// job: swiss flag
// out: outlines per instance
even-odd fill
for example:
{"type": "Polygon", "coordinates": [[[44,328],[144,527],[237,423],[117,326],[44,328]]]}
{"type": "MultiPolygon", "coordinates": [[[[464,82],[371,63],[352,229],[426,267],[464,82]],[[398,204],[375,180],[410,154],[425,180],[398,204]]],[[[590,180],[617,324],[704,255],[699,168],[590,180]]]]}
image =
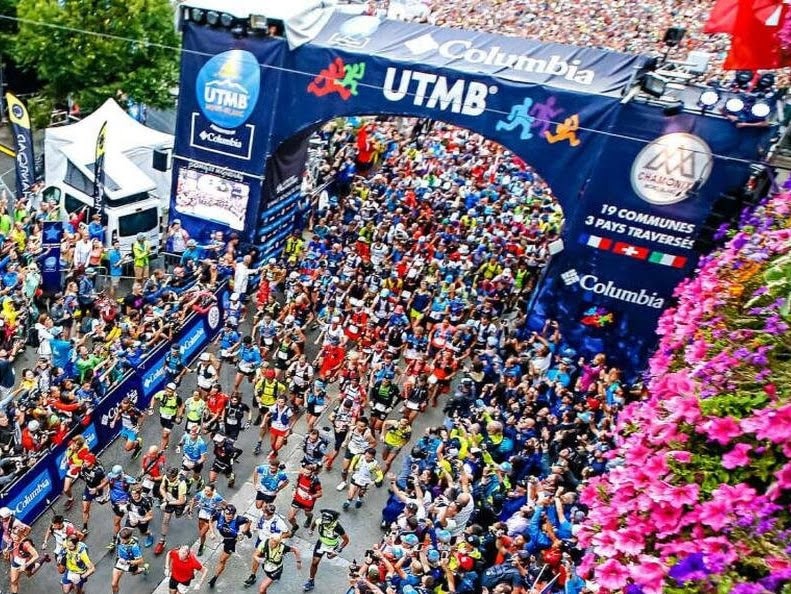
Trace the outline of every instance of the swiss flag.
{"type": "Polygon", "coordinates": [[[648,258],[650,250],[647,248],[636,246],[622,242],[617,242],[613,248],[612,252],[623,255],[642,260],[648,258]]]}
{"type": "Polygon", "coordinates": [[[775,69],[791,65],[791,56],[783,55],[778,35],[781,29],[789,6],[782,0],[738,0],[738,6],[732,30],[731,49],[723,65],[725,69],[740,70],[775,69]]]}
{"type": "MultiPolygon", "coordinates": [[[[704,32],[709,34],[722,33],[732,34],[735,28],[737,15],[740,3],[740,0],[717,0],[712,8],[708,19],[704,26],[704,32]]],[[[759,19],[764,21],[769,20],[773,13],[777,10],[778,0],[754,0],[752,3],[753,11],[759,19]]]]}

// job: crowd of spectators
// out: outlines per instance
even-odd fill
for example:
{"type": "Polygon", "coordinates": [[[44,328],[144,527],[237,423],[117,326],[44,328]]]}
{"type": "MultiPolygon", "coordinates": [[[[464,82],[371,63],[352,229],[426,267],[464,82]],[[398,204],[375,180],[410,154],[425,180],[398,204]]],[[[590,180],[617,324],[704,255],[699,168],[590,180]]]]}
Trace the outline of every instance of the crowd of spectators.
{"type": "MultiPolygon", "coordinates": [[[[63,443],[77,423],[90,424],[91,414],[111,386],[139,364],[152,350],[171,339],[191,311],[204,312],[215,299],[213,289],[225,279],[246,274],[244,254],[239,253],[238,237],[223,238],[221,232],[200,248],[183,233],[177,220],[167,231],[166,246],[178,252],[167,266],[154,267],[159,246],[152,246],[143,234],[137,237],[129,253],[122,253],[118,240],[106,247],[100,216],[83,209],[61,217],[60,207],[37,191],[27,199],[18,199],[10,209],[5,195],[0,203],[0,367],[0,488],[8,485],[53,446],[63,443]],[[42,282],[43,261],[52,254],[42,236],[44,221],[60,221],[64,232],[59,246],[61,271],[52,286],[42,282]],[[24,350],[36,354],[24,368],[16,360],[24,350]]],[[[168,373],[177,376],[185,365],[178,350],[168,357],[168,373]]]]}

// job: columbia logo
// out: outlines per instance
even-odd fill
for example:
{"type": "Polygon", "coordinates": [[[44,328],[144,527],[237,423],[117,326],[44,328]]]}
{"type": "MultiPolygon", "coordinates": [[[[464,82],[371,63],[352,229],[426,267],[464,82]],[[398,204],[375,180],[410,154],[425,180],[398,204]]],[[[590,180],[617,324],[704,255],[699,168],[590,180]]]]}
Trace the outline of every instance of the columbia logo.
{"type": "Polygon", "coordinates": [[[429,32],[419,37],[406,41],[404,44],[413,55],[420,55],[439,49],[439,44],[434,39],[429,32]]]}
{"type": "Polygon", "coordinates": [[[561,274],[561,278],[567,286],[574,285],[580,281],[580,277],[575,269],[571,269],[561,274]]]}

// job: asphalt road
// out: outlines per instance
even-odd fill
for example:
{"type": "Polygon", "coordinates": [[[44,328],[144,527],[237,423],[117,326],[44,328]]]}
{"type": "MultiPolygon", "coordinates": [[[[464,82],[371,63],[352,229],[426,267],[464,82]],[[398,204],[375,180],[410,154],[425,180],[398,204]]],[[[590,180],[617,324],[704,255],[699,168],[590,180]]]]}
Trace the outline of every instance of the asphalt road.
{"type": "MultiPolygon", "coordinates": [[[[342,513],[341,523],[350,535],[351,543],[339,558],[333,561],[323,560],[317,575],[315,593],[344,593],[348,590],[347,567],[354,560],[362,560],[365,550],[378,542],[382,534],[379,527],[381,512],[388,495],[386,487],[370,490],[362,508],[342,513]]],[[[269,447],[265,439],[263,453],[255,457],[252,452],[257,438],[257,428],[244,431],[236,445],[245,450],[235,468],[237,481],[235,489],[228,489],[223,476],[218,482],[218,492],[254,520],[259,516],[253,505],[255,494],[251,481],[255,465],[264,463],[269,447]]],[[[89,580],[85,591],[91,594],[109,593],[114,554],[105,548],[112,534],[112,512],[108,506],[94,505],[92,509],[91,530],[86,540],[91,558],[98,568],[89,580]]],[[[300,592],[307,577],[310,558],[315,540],[302,528],[290,542],[301,551],[304,561],[302,570],[298,571],[292,557],[287,556],[283,578],[270,588],[269,592],[300,592]]],[[[254,541],[244,539],[239,544],[237,553],[229,561],[214,590],[204,583],[200,591],[224,593],[241,591],[248,574],[254,541]]],[[[144,550],[144,556],[151,565],[149,576],[123,576],[120,591],[125,594],[145,594],[168,591],[162,584],[164,556],[155,557],[152,548],[144,550]]],[[[51,562],[31,578],[21,577],[20,592],[51,593],[60,591],[60,576],[51,562]]],[[[303,416],[296,424],[293,435],[280,453],[289,477],[296,477],[302,455],[300,449],[306,426],[303,416]]],[[[324,495],[317,504],[317,509],[328,507],[340,510],[345,497],[345,491],[338,493],[335,488],[340,480],[340,459],[332,472],[321,471],[324,495]]],[[[197,521],[185,516],[171,520],[168,547],[184,544],[194,545],[197,535],[197,521]]],[[[132,461],[118,440],[108,448],[100,458],[107,471],[115,464],[122,464],[129,474],[138,475],[140,467],[140,459],[132,461]]],[[[63,512],[63,497],[33,526],[32,540],[39,549],[51,515],[63,512]]],[[[145,447],[159,442],[160,428],[156,415],[145,419],[141,432],[145,447]]],[[[442,414],[439,408],[429,410],[415,422],[415,435],[421,435],[426,426],[441,424],[442,414]]],[[[280,514],[286,517],[293,492],[291,485],[282,492],[276,503],[280,514]]],[[[217,542],[208,540],[207,549],[201,559],[213,569],[216,564],[217,542]]],[[[173,451],[184,429],[176,428],[168,452],[168,463],[178,463],[181,457],[173,451]]],[[[66,515],[77,527],[82,525],[79,500],[66,515]]],[[[221,371],[222,384],[230,389],[235,371],[226,364],[221,371]]],[[[194,374],[187,374],[179,393],[188,396],[195,385],[194,374]]],[[[242,384],[243,401],[250,403],[252,399],[250,384],[242,384]]],[[[151,532],[158,537],[161,514],[156,510],[151,532]]],[[[315,356],[314,334],[308,337],[308,356],[315,356]]],[[[28,349],[18,366],[26,366],[32,358],[32,349],[28,349]]],[[[7,593],[7,572],[3,571],[0,586],[7,593]]],[[[76,497],[82,493],[83,483],[79,480],[73,489],[76,497]]],[[[393,469],[401,467],[399,459],[394,462],[393,469]]],[[[247,591],[257,593],[257,585],[247,591]]],[[[210,464],[203,470],[206,478],[210,464]]],[[[209,460],[213,459],[210,446],[209,460]]]]}

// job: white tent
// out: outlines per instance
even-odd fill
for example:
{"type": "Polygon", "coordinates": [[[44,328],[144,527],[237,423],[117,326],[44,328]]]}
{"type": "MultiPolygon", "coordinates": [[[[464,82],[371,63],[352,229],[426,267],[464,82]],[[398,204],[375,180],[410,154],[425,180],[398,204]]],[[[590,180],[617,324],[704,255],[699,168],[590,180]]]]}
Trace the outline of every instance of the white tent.
{"type": "Polygon", "coordinates": [[[112,99],[108,99],[100,108],[79,122],[66,126],[47,128],[45,132],[45,184],[61,184],[68,179],[73,186],[75,177],[92,182],[97,137],[104,122],[107,122],[105,149],[106,194],[108,201],[147,191],[158,197],[166,208],[169,201],[172,174],[155,170],[152,165],[153,149],[172,149],[174,141],[173,136],[149,128],[133,119],[112,99]]]}

